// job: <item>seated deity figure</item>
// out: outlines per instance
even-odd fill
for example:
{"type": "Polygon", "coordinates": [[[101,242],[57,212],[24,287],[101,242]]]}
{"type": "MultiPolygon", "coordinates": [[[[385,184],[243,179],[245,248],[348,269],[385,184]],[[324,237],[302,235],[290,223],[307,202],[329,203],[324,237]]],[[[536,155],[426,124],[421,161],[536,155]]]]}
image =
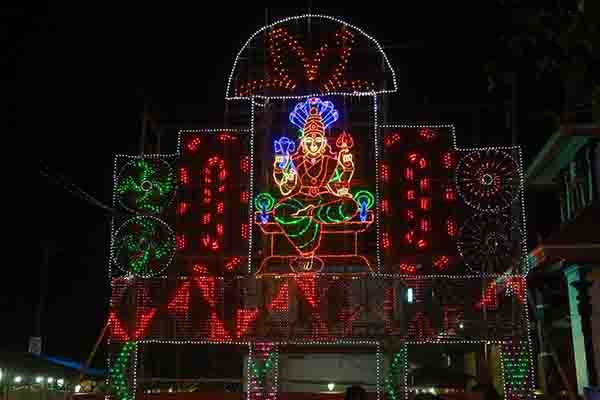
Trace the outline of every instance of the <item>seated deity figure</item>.
{"type": "Polygon", "coordinates": [[[275,156],[273,177],[283,197],[273,207],[273,219],[281,226],[288,239],[302,257],[312,257],[319,248],[322,232],[322,224],[341,224],[355,217],[360,207],[349,191],[350,183],[355,169],[350,149],[353,145],[351,136],[344,132],[336,142],[338,149],[337,154],[333,153],[325,135],[325,129],[338,119],[338,114],[331,103],[317,98],[310,98],[304,103],[298,104],[290,116],[290,121],[302,130],[297,150],[293,141],[285,137],[275,141],[275,156]]]}

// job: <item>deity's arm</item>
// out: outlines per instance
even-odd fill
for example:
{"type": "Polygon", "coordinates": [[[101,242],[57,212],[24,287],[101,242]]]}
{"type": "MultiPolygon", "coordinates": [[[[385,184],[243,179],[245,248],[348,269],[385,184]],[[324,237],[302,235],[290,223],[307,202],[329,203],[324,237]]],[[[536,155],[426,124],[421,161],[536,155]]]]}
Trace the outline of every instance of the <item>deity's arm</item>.
{"type": "Polygon", "coordinates": [[[336,173],[339,177],[339,182],[344,186],[348,187],[351,180],[353,176],[355,168],[352,157],[352,154],[347,151],[341,151],[338,155],[338,161],[336,167],[336,173]]]}
{"type": "Polygon", "coordinates": [[[354,167],[350,168],[338,168],[336,172],[337,173],[339,173],[339,182],[344,185],[348,185],[352,179],[354,172],[354,167]]]}
{"type": "Polygon", "coordinates": [[[342,158],[338,156],[337,163],[335,159],[334,159],[332,164],[334,167],[327,185],[329,191],[334,194],[339,195],[343,195],[347,194],[350,187],[350,182],[352,178],[354,171],[354,166],[351,159],[344,163],[341,162],[342,158]]]}
{"type": "Polygon", "coordinates": [[[297,182],[297,173],[290,160],[287,164],[280,168],[281,163],[276,159],[273,170],[273,177],[275,182],[278,186],[282,195],[287,195],[293,191],[296,186],[297,182]]]}

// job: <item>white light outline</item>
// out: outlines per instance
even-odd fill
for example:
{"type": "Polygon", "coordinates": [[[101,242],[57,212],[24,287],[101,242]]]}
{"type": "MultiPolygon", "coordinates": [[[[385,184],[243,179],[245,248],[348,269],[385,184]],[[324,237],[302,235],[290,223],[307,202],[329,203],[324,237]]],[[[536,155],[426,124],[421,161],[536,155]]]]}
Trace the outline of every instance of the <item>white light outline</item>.
{"type": "Polygon", "coordinates": [[[381,273],[382,269],[381,246],[380,244],[381,240],[381,230],[380,189],[379,183],[380,165],[380,154],[379,150],[380,146],[380,139],[378,123],[378,99],[375,93],[373,93],[374,121],[374,132],[373,136],[375,152],[375,196],[376,200],[375,205],[376,233],[377,238],[376,243],[376,253],[377,273],[381,273]]]}
{"type": "Polygon", "coordinates": [[[252,274],[252,260],[253,238],[254,231],[253,226],[254,223],[253,218],[254,186],[254,149],[255,127],[255,109],[256,105],[255,98],[252,96],[250,107],[251,116],[250,125],[250,138],[249,159],[250,163],[249,174],[249,190],[248,213],[248,225],[249,229],[248,236],[248,257],[247,274],[252,274]]]}
{"type": "Polygon", "coordinates": [[[139,351],[138,347],[138,343],[134,343],[134,348],[133,353],[134,351],[133,364],[133,382],[131,390],[132,394],[132,400],[137,398],[137,372],[139,351]]]}
{"type": "Polygon", "coordinates": [[[371,96],[374,94],[392,93],[397,92],[397,80],[395,72],[388,58],[379,42],[374,38],[361,29],[353,25],[335,17],[321,14],[305,14],[297,16],[287,17],[264,26],[251,35],[236,55],[228,80],[225,93],[225,100],[246,100],[251,99],[253,103],[255,98],[268,99],[301,99],[310,97],[327,96],[371,96]],[[290,21],[302,19],[309,19],[314,18],[326,19],[338,23],[355,30],[374,43],[382,56],[387,67],[392,76],[393,89],[385,89],[373,92],[374,91],[364,92],[360,91],[352,92],[331,92],[315,93],[307,95],[295,96],[263,96],[259,95],[245,96],[230,96],[231,85],[241,56],[252,40],[261,33],[277,25],[284,24],[290,21]]]}
{"type": "Polygon", "coordinates": [[[376,386],[377,400],[381,400],[381,384],[380,380],[381,374],[381,364],[382,360],[381,347],[381,343],[378,341],[376,345],[376,386]]]}
{"type": "Polygon", "coordinates": [[[408,383],[408,378],[409,368],[408,359],[409,355],[408,351],[408,347],[405,343],[402,346],[404,353],[405,351],[404,360],[403,370],[404,372],[404,386],[403,388],[405,400],[408,400],[409,396],[408,383]]]}

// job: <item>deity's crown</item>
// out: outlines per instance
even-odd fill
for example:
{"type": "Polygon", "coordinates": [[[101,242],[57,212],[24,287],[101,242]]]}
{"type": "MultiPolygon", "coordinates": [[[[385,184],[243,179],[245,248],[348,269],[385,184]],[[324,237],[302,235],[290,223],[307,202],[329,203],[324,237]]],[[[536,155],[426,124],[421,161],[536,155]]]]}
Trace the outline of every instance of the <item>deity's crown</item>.
{"type": "Polygon", "coordinates": [[[290,114],[290,122],[302,130],[304,134],[311,134],[324,135],[324,130],[332,124],[339,118],[339,114],[330,101],[323,101],[319,98],[314,97],[306,100],[305,102],[297,104],[293,111],[290,114]]]}

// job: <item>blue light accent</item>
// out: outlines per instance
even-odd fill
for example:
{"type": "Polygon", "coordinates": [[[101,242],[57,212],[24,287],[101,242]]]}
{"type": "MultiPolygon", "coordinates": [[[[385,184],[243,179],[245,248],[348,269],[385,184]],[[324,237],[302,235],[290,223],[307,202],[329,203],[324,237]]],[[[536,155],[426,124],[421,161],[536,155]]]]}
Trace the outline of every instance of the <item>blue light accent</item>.
{"type": "Polygon", "coordinates": [[[265,201],[261,201],[260,204],[260,217],[261,223],[265,224],[266,223],[269,221],[269,216],[267,212],[267,202],[265,201]]]}
{"type": "Polygon", "coordinates": [[[294,169],[293,163],[291,163],[290,154],[296,150],[296,146],[295,142],[284,136],[283,136],[278,140],[274,140],[274,150],[277,155],[284,155],[284,160],[279,164],[279,168],[284,168],[289,161],[291,165],[290,168],[294,169]]]}
{"type": "Polygon", "coordinates": [[[366,199],[362,199],[362,200],[360,203],[360,211],[359,215],[360,219],[362,222],[366,221],[368,215],[367,212],[368,208],[367,207],[367,201],[366,199]]]}
{"type": "Polygon", "coordinates": [[[414,293],[413,288],[408,288],[407,291],[407,302],[409,303],[413,303],[414,299],[414,293]]]}
{"type": "Polygon", "coordinates": [[[359,211],[359,216],[361,221],[364,222],[368,219],[368,210],[372,208],[375,203],[375,199],[373,195],[369,191],[365,190],[361,190],[356,192],[353,197],[360,206],[359,211]]]}
{"type": "Polygon", "coordinates": [[[50,356],[41,355],[39,358],[55,364],[61,365],[68,368],[82,372],[89,375],[103,377],[107,376],[107,371],[93,368],[87,368],[83,365],[75,361],[50,356]]]}
{"type": "Polygon", "coordinates": [[[264,224],[268,223],[269,221],[269,215],[261,211],[260,218],[261,223],[264,224]]]}
{"type": "Polygon", "coordinates": [[[264,224],[265,223],[269,222],[269,213],[273,208],[275,204],[275,200],[270,194],[265,192],[266,193],[260,193],[255,199],[254,203],[255,209],[259,210],[259,214],[260,222],[264,224]]]}
{"type": "Polygon", "coordinates": [[[289,119],[292,124],[303,130],[305,122],[308,117],[310,108],[312,107],[316,107],[323,120],[324,128],[328,127],[339,119],[339,114],[337,110],[335,110],[334,105],[329,101],[323,101],[319,98],[308,98],[305,102],[297,104],[291,113],[289,119]]]}

